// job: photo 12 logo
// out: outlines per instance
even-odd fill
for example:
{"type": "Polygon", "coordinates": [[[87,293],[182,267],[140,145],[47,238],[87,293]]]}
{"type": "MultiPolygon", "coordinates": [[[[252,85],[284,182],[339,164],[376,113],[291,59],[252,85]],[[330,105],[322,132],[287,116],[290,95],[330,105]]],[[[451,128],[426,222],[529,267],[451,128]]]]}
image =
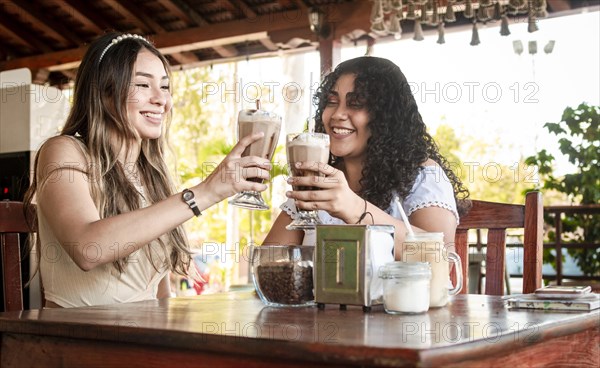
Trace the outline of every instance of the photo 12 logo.
{"type": "Polygon", "coordinates": [[[237,103],[243,102],[251,104],[258,100],[265,102],[272,103],[281,99],[288,103],[297,103],[303,100],[304,96],[309,93],[311,97],[318,86],[317,82],[308,87],[294,81],[284,82],[274,81],[264,81],[259,83],[252,81],[244,81],[240,78],[239,80],[232,83],[220,82],[201,82],[202,96],[202,102],[207,103],[211,98],[216,98],[223,103],[233,101],[237,103]]]}
{"type": "Polygon", "coordinates": [[[4,82],[0,84],[1,96],[1,102],[4,103],[13,102],[16,98],[20,103],[25,103],[29,101],[33,102],[37,104],[42,102],[49,103],[59,103],[64,96],[61,90],[57,88],[45,85],[40,85],[25,83],[4,82]]]}
{"type": "Polygon", "coordinates": [[[537,96],[539,89],[539,85],[534,82],[516,82],[510,85],[503,85],[497,82],[489,81],[491,82],[448,82],[444,83],[438,82],[408,82],[411,90],[415,98],[422,103],[433,102],[437,103],[441,102],[452,103],[466,102],[471,103],[481,102],[490,103],[497,103],[504,99],[510,99],[515,103],[539,103],[537,96]]]}

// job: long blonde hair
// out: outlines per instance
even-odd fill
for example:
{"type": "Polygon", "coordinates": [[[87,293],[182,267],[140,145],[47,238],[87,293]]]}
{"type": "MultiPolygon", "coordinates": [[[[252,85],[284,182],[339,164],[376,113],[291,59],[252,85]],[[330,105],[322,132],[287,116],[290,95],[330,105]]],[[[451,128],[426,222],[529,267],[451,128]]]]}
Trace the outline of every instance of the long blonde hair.
{"type": "MultiPolygon", "coordinates": [[[[145,184],[145,193],[139,193],[128,171],[118,159],[118,148],[125,147],[127,153],[132,141],[138,140],[138,134],[127,118],[127,102],[133,75],[133,68],[139,52],[144,49],[159,57],[170,76],[169,62],[151,43],[140,37],[123,37],[120,41],[110,44],[122,33],[109,33],[94,41],[89,47],[78,70],[74,90],[73,108],[60,135],[72,137],[78,141],[87,161],[87,167],[79,170],[88,176],[91,193],[101,218],[106,218],[140,208],[140,199],[150,203],[155,203],[172,195],[176,190],[164,158],[168,138],[167,134],[171,116],[167,117],[165,133],[156,139],[145,139],[141,141],[141,151],[134,170],[139,174],[139,178],[132,178],[145,184]]],[[[186,275],[191,259],[187,238],[183,227],[179,226],[157,239],[163,252],[168,255],[170,270],[186,275]]],[[[44,182],[38,183],[37,172],[37,155],[32,184],[24,197],[26,211],[30,207],[36,191],[44,182]]],[[[119,272],[123,272],[129,258],[122,258],[113,263],[119,272]]],[[[152,257],[152,252],[147,248],[148,253],[152,257]]],[[[36,243],[39,249],[39,236],[36,243]]],[[[49,177],[50,171],[44,176],[49,177]]],[[[66,168],[55,168],[61,170],[66,168]]]]}

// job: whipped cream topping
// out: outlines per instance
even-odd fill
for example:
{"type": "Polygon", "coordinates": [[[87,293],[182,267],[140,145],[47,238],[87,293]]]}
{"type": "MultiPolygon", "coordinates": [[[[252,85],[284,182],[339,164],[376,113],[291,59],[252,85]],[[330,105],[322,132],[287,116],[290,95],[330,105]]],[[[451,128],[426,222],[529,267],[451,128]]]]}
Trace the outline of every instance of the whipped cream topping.
{"type": "Polygon", "coordinates": [[[238,118],[238,122],[241,121],[249,122],[252,121],[270,121],[276,123],[281,123],[281,117],[274,113],[263,110],[249,109],[244,109],[239,111],[238,118]]]}
{"type": "Polygon", "coordinates": [[[325,134],[315,133],[301,133],[288,143],[289,146],[295,145],[315,145],[322,146],[324,145],[329,146],[329,136],[325,134]]]}

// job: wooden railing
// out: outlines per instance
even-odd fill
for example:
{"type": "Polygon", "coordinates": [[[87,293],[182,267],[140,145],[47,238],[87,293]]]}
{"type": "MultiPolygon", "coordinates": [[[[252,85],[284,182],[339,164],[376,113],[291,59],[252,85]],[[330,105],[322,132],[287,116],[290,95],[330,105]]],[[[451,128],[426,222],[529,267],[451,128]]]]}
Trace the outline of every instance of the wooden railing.
{"type": "MultiPolygon", "coordinates": [[[[564,278],[575,280],[600,280],[600,276],[563,275],[562,252],[562,248],[589,249],[594,249],[598,250],[600,247],[600,243],[567,243],[562,239],[563,229],[562,214],[600,214],[600,204],[594,204],[592,205],[558,206],[550,206],[544,207],[544,214],[554,214],[555,242],[544,243],[544,249],[555,249],[556,253],[556,275],[543,275],[543,278],[549,280],[555,280],[558,285],[562,284],[564,278]]],[[[598,226],[600,226],[599,220],[598,226]]]]}

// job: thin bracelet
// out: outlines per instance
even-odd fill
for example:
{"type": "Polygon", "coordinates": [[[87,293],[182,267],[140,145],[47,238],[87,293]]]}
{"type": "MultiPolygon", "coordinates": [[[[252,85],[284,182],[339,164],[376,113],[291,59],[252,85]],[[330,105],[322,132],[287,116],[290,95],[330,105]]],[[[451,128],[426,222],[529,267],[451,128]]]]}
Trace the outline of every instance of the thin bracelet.
{"type": "Polygon", "coordinates": [[[374,220],[373,215],[369,212],[367,212],[367,200],[363,198],[364,202],[364,210],[356,224],[360,224],[363,219],[368,215],[370,215],[372,220],[373,225],[374,224],[374,220]]]}

